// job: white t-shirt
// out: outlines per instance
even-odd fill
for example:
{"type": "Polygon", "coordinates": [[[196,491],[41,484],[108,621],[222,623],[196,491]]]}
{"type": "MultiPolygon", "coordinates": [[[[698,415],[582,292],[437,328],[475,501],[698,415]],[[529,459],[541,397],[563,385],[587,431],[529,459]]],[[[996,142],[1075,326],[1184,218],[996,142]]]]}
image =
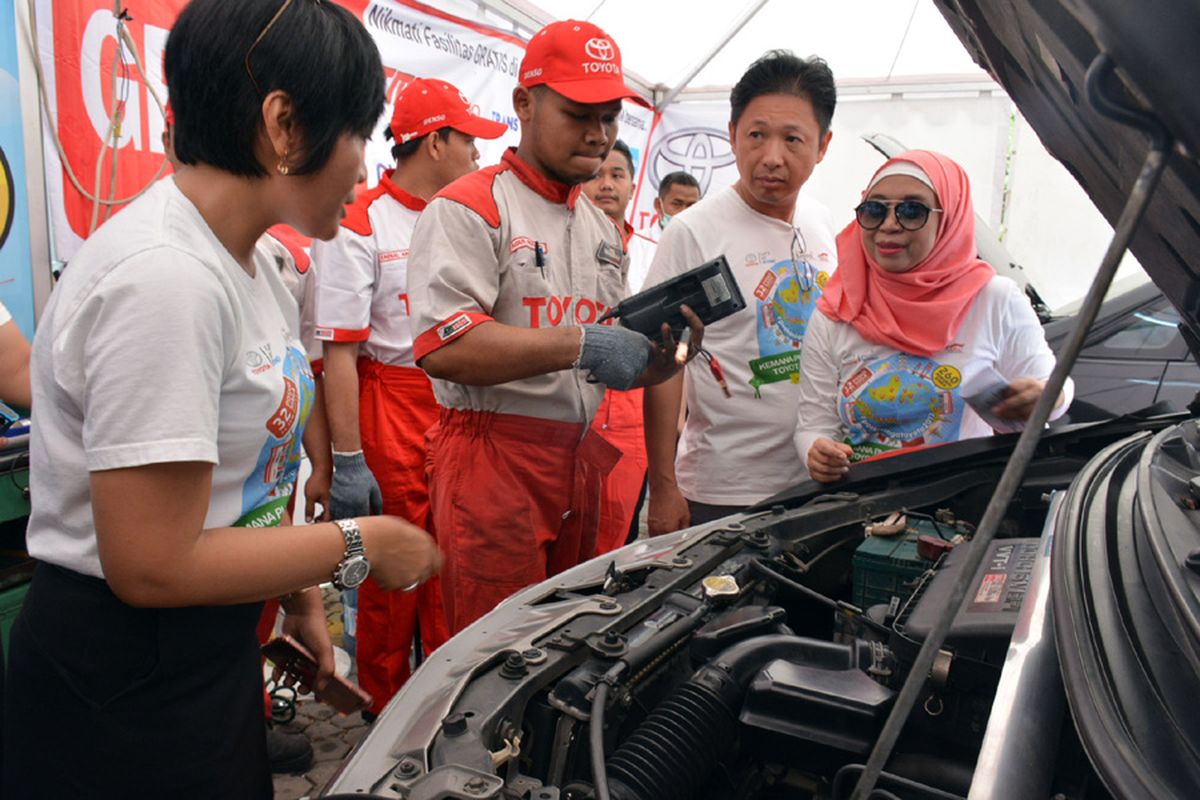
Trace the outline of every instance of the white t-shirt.
{"type": "Polygon", "coordinates": [[[299,311],[299,338],[310,361],[314,362],[322,358],[322,351],[314,336],[314,319],[316,280],[312,262],[304,251],[293,249],[297,245],[288,243],[275,236],[269,231],[256,242],[256,247],[276,265],[284,285],[297,304],[299,311]]]}
{"type": "Polygon", "coordinates": [[[360,354],[384,364],[414,368],[412,314],[408,284],[409,251],[414,227],[426,202],[402,190],[392,182],[389,171],[376,187],[360,194],[349,208],[336,237],[328,242],[313,241],[312,256],[317,265],[317,306],[315,335],[319,340],[335,342],[361,342],[360,354]]]}
{"type": "Polygon", "coordinates": [[[676,457],[676,480],[685,498],[701,503],[742,506],[752,504],[795,484],[805,475],[792,445],[801,344],[824,284],[836,265],[836,246],[830,213],[821,203],[799,196],[792,225],[756,212],[731,187],[708,196],[674,218],[664,230],[646,284],[647,288],[725,254],[748,307],[706,328],[703,344],[722,365],[733,398],[726,398],[702,358],[695,358],[686,369],[688,417],[676,457]]]}
{"type": "MultiPolygon", "coordinates": [[[[630,293],[635,294],[641,291],[645,284],[657,247],[658,241],[640,232],[634,232],[630,237],[627,243],[627,249],[630,260],[628,279],[630,293]]],[[[655,227],[655,231],[660,230],[655,227]]]]}
{"type": "Polygon", "coordinates": [[[26,537],[31,556],[87,574],[103,578],[96,545],[89,481],[89,472],[169,462],[200,461],[215,464],[205,526],[274,526],[281,521],[299,469],[301,432],[313,401],[314,385],[308,362],[296,336],[299,313],[274,264],[256,250],[254,278],[248,275],[221,245],[198,212],[168,176],[100,229],[80,248],[51,297],[36,336],[32,356],[34,427],[30,443],[32,512],[26,537]]]}
{"type": "MultiPolygon", "coordinates": [[[[975,391],[985,370],[992,369],[1007,382],[1024,377],[1048,379],[1056,361],[1028,299],[1010,278],[996,276],[977,294],[954,340],[944,350],[928,358],[900,352],[893,348],[865,340],[851,324],[832,321],[819,311],[810,323],[803,352],[796,443],[803,464],[814,441],[822,436],[852,445],[855,461],[897,449],[992,435],[992,428],[964,401],[963,386],[975,391]]],[[[1063,399],[1051,417],[1060,417],[1070,403],[1074,385],[1068,380],[1063,399]]]]}
{"type": "Polygon", "coordinates": [[[12,320],[11,314],[5,305],[0,301],[0,325],[6,324],[12,320]]]}

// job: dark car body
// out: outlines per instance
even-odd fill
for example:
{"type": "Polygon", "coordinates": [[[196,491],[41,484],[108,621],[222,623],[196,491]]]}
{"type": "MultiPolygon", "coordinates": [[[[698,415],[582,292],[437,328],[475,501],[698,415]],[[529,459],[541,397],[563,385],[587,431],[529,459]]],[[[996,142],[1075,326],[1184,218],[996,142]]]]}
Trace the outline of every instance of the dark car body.
{"type": "MultiPolygon", "coordinates": [[[[848,481],[826,487],[807,482],[727,519],[628,546],[521,591],[438,650],[396,696],[326,790],[328,797],[561,799],[607,796],[615,800],[807,798],[1068,798],[1200,798],[1200,424],[1186,415],[1133,416],[1012,435],[965,441],[856,465],[848,481]],[[997,490],[1028,457],[1010,495],[997,490]]],[[[1051,152],[1068,168],[1135,253],[1163,295],[1175,305],[1183,338],[1197,343],[1200,289],[1200,59],[1193,55],[1200,5],[1190,2],[1099,0],[986,3],[975,0],[935,0],[962,42],[1005,87],[1051,152]],[[1152,198],[1140,221],[1121,214],[1129,198],[1152,198]],[[1145,175],[1169,152],[1158,188],[1145,175]]]]}
{"type": "MultiPolygon", "coordinates": [[[[1185,411],[1200,391],[1200,370],[1180,328],[1181,314],[1153,283],[1136,287],[1106,302],[1091,329],[1071,374],[1075,384],[1075,397],[1064,422],[1095,421],[1121,415],[1142,412],[1153,407],[1158,411],[1185,411]]],[[[1061,351],[1075,322],[1071,315],[1046,322],[1045,328],[1048,344],[1057,352],[1061,351]]]]}

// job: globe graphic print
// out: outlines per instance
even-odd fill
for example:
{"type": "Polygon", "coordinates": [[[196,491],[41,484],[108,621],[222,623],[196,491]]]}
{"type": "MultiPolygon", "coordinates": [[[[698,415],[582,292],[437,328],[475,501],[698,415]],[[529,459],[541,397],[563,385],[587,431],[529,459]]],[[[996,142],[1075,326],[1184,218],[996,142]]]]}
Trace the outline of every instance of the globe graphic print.
{"type": "MultiPolygon", "coordinates": [[[[771,306],[776,324],[785,335],[799,342],[803,337],[819,296],[819,289],[815,286],[810,286],[808,290],[804,291],[790,268],[779,274],[779,282],[771,301],[771,306]]],[[[785,264],[789,262],[779,262],[785,264]]]]}
{"type": "Polygon", "coordinates": [[[854,409],[861,425],[872,433],[881,433],[894,440],[909,441],[924,436],[940,415],[940,393],[932,384],[919,376],[906,371],[884,372],[871,380],[854,402],[854,409]]]}

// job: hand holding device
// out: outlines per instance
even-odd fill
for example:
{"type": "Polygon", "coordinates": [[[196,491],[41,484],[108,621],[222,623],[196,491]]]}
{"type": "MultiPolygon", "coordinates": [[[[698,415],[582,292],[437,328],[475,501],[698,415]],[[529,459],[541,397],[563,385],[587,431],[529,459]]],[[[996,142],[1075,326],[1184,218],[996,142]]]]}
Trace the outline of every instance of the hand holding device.
{"type": "MultiPolygon", "coordinates": [[[[299,681],[302,687],[312,687],[315,683],[318,670],[315,658],[304,646],[290,636],[284,635],[270,641],[262,647],[262,653],[270,661],[290,676],[299,681]]],[[[342,714],[349,714],[369,707],[373,697],[343,677],[335,675],[327,681],[323,689],[314,693],[315,697],[342,714]]]]}

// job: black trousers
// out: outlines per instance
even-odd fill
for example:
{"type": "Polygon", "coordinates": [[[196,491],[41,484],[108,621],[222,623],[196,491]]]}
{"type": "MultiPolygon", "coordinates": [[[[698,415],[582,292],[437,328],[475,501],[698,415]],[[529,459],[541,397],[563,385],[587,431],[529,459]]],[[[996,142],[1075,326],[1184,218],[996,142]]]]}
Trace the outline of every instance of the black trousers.
{"type": "Polygon", "coordinates": [[[171,609],[135,609],[117,598],[104,581],[47,564],[39,564],[11,636],[3,725],[3,797],[9,800],[32,798],[222,798],[270,800],[273,790],[266,758],[261,668],[255,631],[262,604],[171,609]]]}
{"type": "Polygon", "coordinates": [[[744,510],[744,506],[711,505],[690,500],[687,500],[690,514],[690,524],[694,526],[711,522],[744,510]]]}

